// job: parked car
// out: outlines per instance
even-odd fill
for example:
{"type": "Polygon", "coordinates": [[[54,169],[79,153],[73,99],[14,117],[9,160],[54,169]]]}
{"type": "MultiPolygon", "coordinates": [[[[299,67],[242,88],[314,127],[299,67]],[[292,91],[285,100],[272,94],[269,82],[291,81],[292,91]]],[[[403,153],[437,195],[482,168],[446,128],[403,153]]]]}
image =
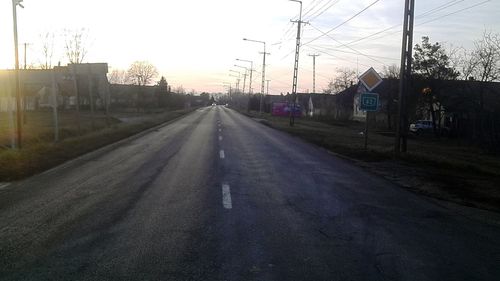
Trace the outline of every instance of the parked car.
{"type": "Polygon", "coordinates": [[[430,120],[418,120],[414,123],[410,124],[410,132],[414,133],[415,134],[419,134],[427,132],[432,132],[433,128],[432,121],[430,120]]]}
{"type": "MultiPolygon", "coordinates": [[[[410,129],[409,127],[410,132],[415,134],[417,135],[425,133],[432,133],[433,131],[433,124],[431,120],[418,120],[414,123],[410,124],[410,129]]],[[[449,132],[449,128],[444,126],[442,126],[440,131],[441,135],[447,135],[449,132]]]]}

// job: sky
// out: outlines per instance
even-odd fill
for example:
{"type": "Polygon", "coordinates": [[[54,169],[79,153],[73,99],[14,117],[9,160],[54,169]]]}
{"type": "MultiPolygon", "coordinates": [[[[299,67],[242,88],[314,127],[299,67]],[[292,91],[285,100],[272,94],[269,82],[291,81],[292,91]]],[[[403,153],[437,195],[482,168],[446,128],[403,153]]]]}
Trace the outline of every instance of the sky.
{"type": "MultiPolygon", "coordinates": [[[[254,61],[253,92],[260,92],[263,44],[241,40],[247,38],[266,42],[267,51],[271,54],[266,57],[266,78],[269,82],[269,94],[291,93],[297,25],[290,21],[298,19],[300,3],[283,0],[168,0],[135,0],[23,0],[24,9],[18,8],[18,23],[20,62],[23,66],[24,43],[27,43],[27,65],[38,65],[42,57],[41,47],[43,40],[40,35],[50,32],[54,34],[54,65],[67,63],[64,53],[64,30],[85,30],[85,41],[88,51],[85,62],[108,62],[110,69],[126,70],[134,61],[150,61],[173,87],[182,86],[188,91],[192,89],[198,92],[218,92],[227,91],[223,83],[230,83],[235,88],[236,79],[232,70],[241,72],[240,89],[243,85],[243,69],[233,65],[249,67],[248,63],[236,61],[236,58],[254,61]]],[[[316,91],[320,92],[336,74],[336,69],[348,67],[362,73],[371,66],[382,73],[384,66],[399,65],[404,4],[404,0],[303,0],[303,20],[309,23],[302,26],[298,81],[298,92],[312,92],[313,69],[312,54],[320,54],[316,59],[316,91]],[[329,36],[318,37],[327,31],[329,36]],[[380,31],[384,32],[365,38],[380,31]]],[[[479,40],[484,31],[500,32],[500,0],[415,0],[415,14],[414,43],[419,43],[422,36],[429,36],[432,42],[441,42],[446,48],[457,47],[472,48],[474,40],[479,40]]],[[[14,68],[14,53],[12,23],[12,3],[8,0],[0,0],[0,68],[14,68]]]]}

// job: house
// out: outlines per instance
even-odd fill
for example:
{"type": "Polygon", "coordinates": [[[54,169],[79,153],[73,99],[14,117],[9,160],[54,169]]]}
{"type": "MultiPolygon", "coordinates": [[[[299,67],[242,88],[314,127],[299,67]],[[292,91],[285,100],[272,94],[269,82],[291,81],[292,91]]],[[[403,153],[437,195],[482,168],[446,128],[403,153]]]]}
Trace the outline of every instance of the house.
{"type": "MultiPolygon", "coordinates": [[[[416,79],[411,81],[407,99],[409,121],[434,119],[439,126],[446,126],[461,135],[471,135],[479,127],[486,127],[493,128],[500,123],[500,82],[486,82],[455,80],[437,81],[416,79]]],[[[399,79],[383,79],[382,83],[371,92],[379,93],[379,110],[372,115],[377,125],[390,129],[394,128],[397,115],[399,84],[399,79]]],[[[349,88],[335,95],[342,97],[343,103],[337,101],[336,107],[346,111],[350,109],[352,113],[348,115],[350,120],[365,121],[365,114],[359,110],[360,85],[354,85],[349,88]]]]}
{"type": "MultiPolygon", "coordinates": [[[[103,106],[106,102],[109,90],[108,88],[109,84],[107,78],[108,67],[106,63],[89,63],[85,64],[70,64],[67,66],[57,66],[50,70],[34,69],[19,69],[20,89],[23,100],[23,106],[24,110],[33,110],[53,105],[54,98],[50,104],[49,97],[52,93],[54,87],[58,105],[67,108],[76,106],[77,92],[75,89],[75,83],[80,100],[81,106],[90,105],[91,97],[96,106],[103,106]],[[74,79],[76,76],[76,84],[74,79]]],[[[0,70],[0,111],[8,111],[13,109],[15,102],[15,74],[14,70],[0,70]]]]}

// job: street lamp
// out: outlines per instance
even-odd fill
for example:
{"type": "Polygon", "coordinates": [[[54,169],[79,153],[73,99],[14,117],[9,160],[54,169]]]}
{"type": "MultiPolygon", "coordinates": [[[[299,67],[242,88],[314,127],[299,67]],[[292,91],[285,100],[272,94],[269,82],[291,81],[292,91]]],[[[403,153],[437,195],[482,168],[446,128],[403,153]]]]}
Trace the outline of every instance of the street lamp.
{"type": "Polygon", "coordinates": [[[249,89],[249,93],[250,95],[253,91],[252,86],[252,74],[254,70],[253,67],[253,61],[249,60],[239,59],[238,58],[235,60],[245,62],[249,62],[250,64],[250,76],[249,89]]]}
{"type": "Polygon", "coordinates": [[[20,81],[19,69],[18,46],[17,22],[17,5],[24,9],[24,6],[20,3],[24,0],[12,0],[13,14],[14,43],[15,51],[15,82],[16,104],[16,108],[17,130],[17,137],[16,142],[18,149],[21,149],[22,137],[22,133],[21,110],[21,104],[20,81]]]}
{"type": "Polygon", "coordinates": [[[262,43],[264,47],[263,52],[263,58],[262,73],[261,92],[260,103],[260,107],[259,109],[261,114],[262,112],[262,98],[264,93],[265,75],[265,66],[266,50],[266,42],[262,41],[244,38],[242,39],[245,41],[254,42],[258,43],[262,43]]]}

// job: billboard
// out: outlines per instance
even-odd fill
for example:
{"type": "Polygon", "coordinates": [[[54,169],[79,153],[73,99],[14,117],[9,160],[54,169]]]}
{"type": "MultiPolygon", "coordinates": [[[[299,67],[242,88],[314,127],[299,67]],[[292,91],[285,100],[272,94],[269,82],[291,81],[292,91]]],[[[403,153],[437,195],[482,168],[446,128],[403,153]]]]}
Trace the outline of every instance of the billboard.
{"type": "MultiPolygon", "coordinates": [[[[294,104],[290,104],[290,105],[286,102],[274,102],[273,104],[272,102],[272,107],[271,114],[274,116],[287,116],[287,118],[290,114],[290,111],[294,104]]],[[[302,112],[301,108],[299,104],[296,104],[295,108],[293,111],[294,117],[301,117],[302,112]]]]}

